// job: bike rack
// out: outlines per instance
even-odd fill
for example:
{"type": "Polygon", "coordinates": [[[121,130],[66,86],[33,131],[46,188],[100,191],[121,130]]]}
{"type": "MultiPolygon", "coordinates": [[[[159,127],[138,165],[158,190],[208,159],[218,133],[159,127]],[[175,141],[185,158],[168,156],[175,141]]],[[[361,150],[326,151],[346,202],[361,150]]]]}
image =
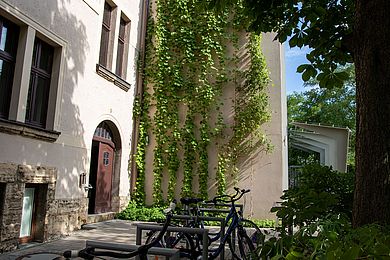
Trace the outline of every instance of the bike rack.
{"type": "MultiPolygon", "coordinates": [[[[225,218],[218,217],[200,216],[181,215],[174,215],[173,214],[172,219],[183,220],[192,220],[209,221],[213,221],[220,222],[220,231],[221,233],[220,240],[222,243],[222,239],[225,234],[226,223],[225,222],[225,218]]],[[[224,260],[224,250],[223,249],[220,255],[222,260],[223,258],[224,260]]]]}
{"type": "MultiPolygon", "coordinates": [[[[197,234],[202,235],[202,240],[204,245],[208,245],[208,236],[209,230],[200,228],[177,227],[170,226],[169,226],[167,230],[167,232],[181,232],[191,234],[197,234]]],[[[164,228],[163,227],[159,225],[147,224],[137,224],[139,223],[135,224],[136,228],[136,245],[141,245],[142,235],[142,230],[160,231],[164,228]]],[[[202,256],[203,259],[208,259],[208,247],[203,247],[202,256]]]]}
{"type": "MultiPolygon", "coordinates": [[[[137,250],[140,246],[141,245],[133,245],[123,244],[95,241],[87,240],[86,242],[86,246],[91,247],[97,249],[111,250],[115,251],[132,252],[137,250]]],[[[180,251],[177,249],[167,248],[155,247],[151,247],[147,252],[148,255],[159,255],[169,257],[169,259],[174,260],[179,260],[180,258],[180,251]]],[[[136,256],[136,259],[139,259],[139,256],[136,256]]]]}
{"type": "MultiPolygon", "coordinates": [[[[203,203],[200,205],[205,206],[199,209],[199,210],[204,212],[223,213],[229,213],[231,206],[231,204],[225,203],[215,203],[217,204],[211,203],[203,203]],[[217,209],[214,207],[225,207],[228,209],[217,209]]],[[[235,204],[236,209],[237,207],[243,214],[244,207],[243,209],[243,204],[235,204]]]]}

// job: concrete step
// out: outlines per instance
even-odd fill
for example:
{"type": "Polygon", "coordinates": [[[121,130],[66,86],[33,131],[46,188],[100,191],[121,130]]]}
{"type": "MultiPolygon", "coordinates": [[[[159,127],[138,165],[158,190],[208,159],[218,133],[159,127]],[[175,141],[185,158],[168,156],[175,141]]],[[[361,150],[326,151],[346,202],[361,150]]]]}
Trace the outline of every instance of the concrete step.
{"type": "Polygon", "coordinates": [[[87,219],[87,223],[85,224],[90,224],[100,222],[114,219],[116,213],[114,212],[105,212],[107,213],[90,214],[88,214],[87,219]]]}

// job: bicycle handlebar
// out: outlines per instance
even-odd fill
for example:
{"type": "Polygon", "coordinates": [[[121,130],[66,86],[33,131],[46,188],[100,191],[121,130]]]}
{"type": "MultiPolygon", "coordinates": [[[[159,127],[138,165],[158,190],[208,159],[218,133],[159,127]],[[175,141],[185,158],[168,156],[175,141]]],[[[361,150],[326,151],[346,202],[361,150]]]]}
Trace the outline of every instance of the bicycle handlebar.
{"type": "Polygon", "coordinates": [[[237,192],[233,195],[226,195],[228,194],[220,195],[215,197],[211,200],[207,201],[204,202],[208,203],[212,203],[216,204],[218,201],[228,203],[230,202],[233,203],[241,199],[244,194],[250,192],[250,189],[244,190],[246,189],[241,189],[241,191],[238,187],[234,187],[234,190],[237,192]],[[229,200],[224,200],[224,198],[229,198],[229,200]]]}

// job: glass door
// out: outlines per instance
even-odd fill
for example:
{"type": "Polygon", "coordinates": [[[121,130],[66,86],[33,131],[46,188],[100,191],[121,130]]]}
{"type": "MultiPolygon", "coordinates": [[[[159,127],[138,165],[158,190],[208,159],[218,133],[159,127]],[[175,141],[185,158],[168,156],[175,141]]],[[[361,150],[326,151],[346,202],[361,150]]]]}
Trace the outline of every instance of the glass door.
{"type": "Polygon", "coordinates": [[[34,206],[34,198],[35,188],[25,188],[23,203],[22,218],[20,232],[20,238],[27,237],[31,237],[32,231],[33,216],[34,206]]]}

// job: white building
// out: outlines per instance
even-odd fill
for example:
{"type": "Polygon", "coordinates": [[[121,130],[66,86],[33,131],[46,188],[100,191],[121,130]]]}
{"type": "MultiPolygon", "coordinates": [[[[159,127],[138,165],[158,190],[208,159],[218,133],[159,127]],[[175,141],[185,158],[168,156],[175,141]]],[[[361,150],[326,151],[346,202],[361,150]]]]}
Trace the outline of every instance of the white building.
{"type": "Polygon", "coordinates": [[[87,221],[87,216],[97,213],[116,212],[126,206],[129,199],[129,179],[128,166],[132,129],[132,104],[137,77],[136,72],[136,61],[139,51],[142,5],[142,1],[110,0],[34,1],[12,0],[1,0],[0,5],[0,212],[0,251],[13,248],[19,243],[35,240],[42,241],[78,228],[87,221]],[[88,183],[92,186],[88,193],[88,183]]]}
{"type": "MultiPolygon", "coordinates": [[[[124,208],[130,199],[129,161],[131,152],[133,129],[132,113],[134,94],[140,82],[137,72],[137,60],[144,41],[145,25],[145,0],[62,0],[52,1],[0,0],[0,252],[14,248],[20,243],[32,241],[44,241],[80,228],[82,224],[108,217],[124,208]]],[[[260,218],[269,216],[268,210],[282,193],[283,188],[287,187],[286,126],[286,106],[284,84],[282,46],[272,41],[272,35],[266,35],[263,44],[264,53],[268,62],[274,86],[269,87],[272,121],[264,128],[274,145],[274,152],[270,155],[262,154],[251,161],[240,186],[252,189],[252,194],[248,200],[248,214],[260,218]]]]}

